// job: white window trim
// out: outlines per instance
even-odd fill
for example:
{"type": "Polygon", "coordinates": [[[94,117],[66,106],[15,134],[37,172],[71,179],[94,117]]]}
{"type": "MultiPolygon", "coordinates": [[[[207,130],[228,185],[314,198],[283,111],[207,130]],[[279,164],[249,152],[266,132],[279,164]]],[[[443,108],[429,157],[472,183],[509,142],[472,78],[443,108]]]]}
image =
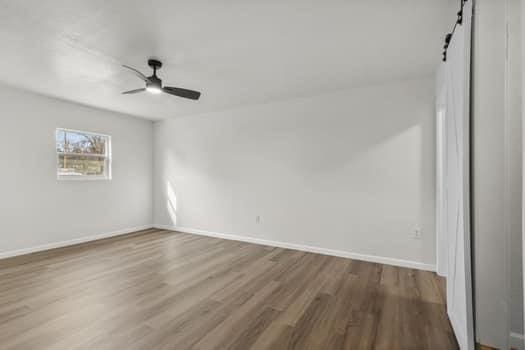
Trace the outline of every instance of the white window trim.
{"type": "Polygon", "coordinates": [[[110,135],[94,132],[72,129],[56,127],[54,134],[56,159],[56,172],[57,180],[62,181],[107,181],[112,180],[112,140],[110,135]],[[98,154],[79,154],[84,156],[103,157],[105,158],[105,175],[58,175],[59,163],[59,155],[79,155],[78,153],[64,152],[58,152],[56,149],[56,136],[58,131],[72,132],[77,133],[100,136],[107,138],[107,143],[105,148],[106,152],[104,155],[98,154]]]}

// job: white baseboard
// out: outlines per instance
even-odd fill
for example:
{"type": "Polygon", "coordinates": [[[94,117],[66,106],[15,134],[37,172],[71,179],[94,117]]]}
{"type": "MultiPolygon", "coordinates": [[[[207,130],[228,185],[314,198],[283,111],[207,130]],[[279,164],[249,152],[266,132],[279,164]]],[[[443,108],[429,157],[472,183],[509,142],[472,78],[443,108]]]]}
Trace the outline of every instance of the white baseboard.
{"type": "Polygon", "coordinates": [[[335,256],[383,264],[429,271],[435,271],[435,265],[421,263],[412,261],[383,257],[316,247],[297,244],[236,235],[213,232],[183,227],[178,227],[156,224],[158,225],[147,225],[135,227],[94,235],[82,237],[70,240],[51,243],[13,251],[1,252],[0,259],[8,258],[68,246],[117,236],[152,228],[175,231],[224,239],[283,248],[288,249],[304,251],[326,255],[335,256]]]}
{"type": "Polygon", "coordinates": [[[512,349],[521,350],[525,350],[525,344],[524,346],[525,340],[525,338],[523,334],[522,334],[511,332],[510,337],[510,346],[512,349]]]}
{"type": "Polygon", "coordinates": [[[377,256],[330,249],[303,245],[291,243],[283,242],[230,234],[219,233],[183,227],[155,224],[155,228],[205,236],[250,243],[276,247],[288,249],[297,250],[327,255],[347,258],[364,261],[409,268],[435,272],[436,266],[434,265],[411,261],[377,256]]]}
{"type": "Polygon", "coordinates": [[[153,225],[145,225],[143,226],[139,226],[100,234],[82,237],[70,240],[51,243],[23,249],[12,251],[0,252],[0,259],[2,259],[38,252],[58,248],[74,245],[78,244],[117,236],[148,229],[153,228],[153,225]]]}

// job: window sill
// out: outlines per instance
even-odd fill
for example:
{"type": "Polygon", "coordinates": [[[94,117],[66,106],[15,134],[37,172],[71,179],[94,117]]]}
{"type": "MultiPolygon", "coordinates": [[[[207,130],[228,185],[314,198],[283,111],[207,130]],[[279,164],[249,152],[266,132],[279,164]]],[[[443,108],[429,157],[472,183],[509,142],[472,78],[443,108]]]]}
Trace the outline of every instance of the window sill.
{"type": "Polygon", "coordinates": [[[112,177],[102,176],[57,176],[57,180],[60,181],[110,181],[112,177]]]}

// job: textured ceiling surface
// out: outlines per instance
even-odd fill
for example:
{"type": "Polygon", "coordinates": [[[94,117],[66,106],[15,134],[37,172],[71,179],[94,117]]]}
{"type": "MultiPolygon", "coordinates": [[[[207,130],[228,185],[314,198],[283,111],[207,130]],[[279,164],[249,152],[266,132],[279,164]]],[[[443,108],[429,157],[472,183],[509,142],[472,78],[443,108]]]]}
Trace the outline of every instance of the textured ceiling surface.
{"type": "Polygon", "coordinates": [[[453,24],[457,1],[451,0],[212,0],[207,1],[145,0],[0,0],[0,80],[8,84],[43,94],[150,119],[160,119],[226,109],[238,106],[311,95],[398,79],[406,79],[432,75],[439,63],[444,35],[453,24]],[[170,96],[145,94],[121,95],[122,91],[142,87],[142,82],[122,68],[121,64],[131,65],[150,75],[146,60],[155,56],[165,64],[159,73],[165,84],[199,90],[203,95],[198,102],[170,96]]]}

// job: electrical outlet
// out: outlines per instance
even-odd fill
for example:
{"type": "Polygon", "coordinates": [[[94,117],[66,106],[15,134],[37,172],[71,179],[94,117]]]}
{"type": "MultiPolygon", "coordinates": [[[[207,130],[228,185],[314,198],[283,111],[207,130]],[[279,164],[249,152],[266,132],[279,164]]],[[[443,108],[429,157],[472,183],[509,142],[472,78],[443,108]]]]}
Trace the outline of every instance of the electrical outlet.
{"type": "Polygon", "coordinates": [[[257,224],[261,223],[261,218],[258,214],[258,216],[256,216],[255,221],[257,224]]]}
{"type": "Polygon", "coordinates": [[[417,239],[418,240],[422,238],[422,232],[420,228],[415,228],[413,232],[412,237],[413,239],[417,239]]]}

